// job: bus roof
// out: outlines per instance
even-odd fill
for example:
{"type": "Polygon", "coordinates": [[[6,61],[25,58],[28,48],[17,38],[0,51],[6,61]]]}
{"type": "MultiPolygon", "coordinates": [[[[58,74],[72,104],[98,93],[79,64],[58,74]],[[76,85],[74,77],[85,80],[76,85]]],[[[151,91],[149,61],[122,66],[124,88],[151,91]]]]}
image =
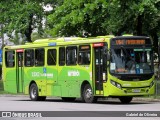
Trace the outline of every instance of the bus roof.
{"type": "Polygon", "coordinates": [[[6,49],[15,49],[30,48],[44,47],[51,46],[58,46],[69,45],[84,44],[91,43],[104,42],[108,42],[108,43],[110,42],[110,38],[111,38],[115,37],[110,35],[108,36],[104,36],[92,37],[88,38],[76,37],[68,37],[54,38],[40,39],[33,41],[35,42],[29,43],[28,42],[23,45],[19,45],[7,46],[3,47],[6,49]]]}

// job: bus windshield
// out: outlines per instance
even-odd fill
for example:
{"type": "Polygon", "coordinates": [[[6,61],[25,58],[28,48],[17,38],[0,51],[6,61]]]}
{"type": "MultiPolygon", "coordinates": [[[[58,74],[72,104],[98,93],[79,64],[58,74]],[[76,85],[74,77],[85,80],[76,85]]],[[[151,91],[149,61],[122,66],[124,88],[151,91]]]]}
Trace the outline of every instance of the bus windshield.
{"type": "Polygon", "coordinates": [[[152,54],[152,50],[149,48],[126,48],[123,47],[119,48],[111,49],[111,59],[110,68],[110,72],[116,74],[148,74],[153,73],[152,60],[153,62],[152,54]]]}

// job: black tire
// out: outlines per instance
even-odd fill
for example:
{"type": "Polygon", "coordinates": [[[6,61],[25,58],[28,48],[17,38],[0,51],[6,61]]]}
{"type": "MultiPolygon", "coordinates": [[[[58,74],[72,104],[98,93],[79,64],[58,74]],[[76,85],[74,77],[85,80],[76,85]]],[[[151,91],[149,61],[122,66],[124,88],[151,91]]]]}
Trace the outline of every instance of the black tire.
{"type": "Polygon", "coordinates": [[[31,84],[29,92],[30,96],[30,99],[33,101],[37,101],[38,99],[38,88],[36,84],[34,83],[32,84],[31,84]]]}
{"type": "Polygon", "coordinates": [[[121,102],[121,103],[126,104],[128,104],[132,101],[133,97],[132,97],[124,96],[126,97],[121,97],[119,98],[121,102]]]}
{"type": "Polygon", "coordinates": [[[38,93],[38,88],[36,84],[34,83],[32,84],[31,85],[29,90],[30,98],[32,101],[44,101],[46,98],[46,96],[39,96],[38,93]]]}
{"type": "Polygon", "coordinates": [[[71,102],[75,101],[76,98],[74,97],[62,97],[62,100],[66,102],[71,102]]]}
{"type": "Polygon", "coordinates": [[[82,101],[86,102],[87,103],[93,103],[97,102],[97,97],[93,96],[93,92],[91,86],[88,84],[87,83],[84,87],[82,94],[82,101]]]}

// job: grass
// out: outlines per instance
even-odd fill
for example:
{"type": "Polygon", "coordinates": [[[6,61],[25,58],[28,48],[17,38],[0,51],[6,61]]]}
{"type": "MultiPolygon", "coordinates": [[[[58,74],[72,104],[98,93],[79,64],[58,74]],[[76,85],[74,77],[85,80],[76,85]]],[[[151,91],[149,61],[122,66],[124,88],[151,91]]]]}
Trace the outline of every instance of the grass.
{"type": "Polygon", "coordinates": [[[6,92],[4,91],[0,91],[0,94],[6,94],[6,92]]]}
{"type": "Polygon", "coordinates": [[[3,91],[4,90],[3,86],[3,82],[4,81],[0,80],[0,91],[3,91]]]}
{"type": "Polygon", "coordinates": [[[0,80],[0,94],[5,94],[7,92],[4,91],[3,82],[4,81],[0,80]]]}
{"type": "Polygon", "coordinates": [[[3,82],[4,81],[0,80],[0,94],[5,94],[3,86],[3,82]]]}

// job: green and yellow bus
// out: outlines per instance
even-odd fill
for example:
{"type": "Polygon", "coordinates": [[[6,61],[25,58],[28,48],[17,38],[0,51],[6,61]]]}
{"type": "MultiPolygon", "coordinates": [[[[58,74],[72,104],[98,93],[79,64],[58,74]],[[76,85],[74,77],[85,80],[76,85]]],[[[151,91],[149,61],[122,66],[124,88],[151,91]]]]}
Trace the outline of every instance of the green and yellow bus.
{"type": "Polygon", "coordinates": [[[91,103],[96,102],[98,98],[110,97],[119,98],[122,103],[130,103],[133,97],[150,95],[154,93],[154,77],[153,58],[152,43],[149,37],[141,36],[99,36],[94,38],[82,38],[78,37],[46,39],[37,40],[31,43],[26,43],[25,45],[5,46],[3,50],[3,77],[4,87],[5,91],[12,93],[21,93],[28,94],[32,101],[45,100],[47,96],[52,96],[61,97],[65,101],[73,101],[77,98],[81,98],[83,102],[91,103]]]}

